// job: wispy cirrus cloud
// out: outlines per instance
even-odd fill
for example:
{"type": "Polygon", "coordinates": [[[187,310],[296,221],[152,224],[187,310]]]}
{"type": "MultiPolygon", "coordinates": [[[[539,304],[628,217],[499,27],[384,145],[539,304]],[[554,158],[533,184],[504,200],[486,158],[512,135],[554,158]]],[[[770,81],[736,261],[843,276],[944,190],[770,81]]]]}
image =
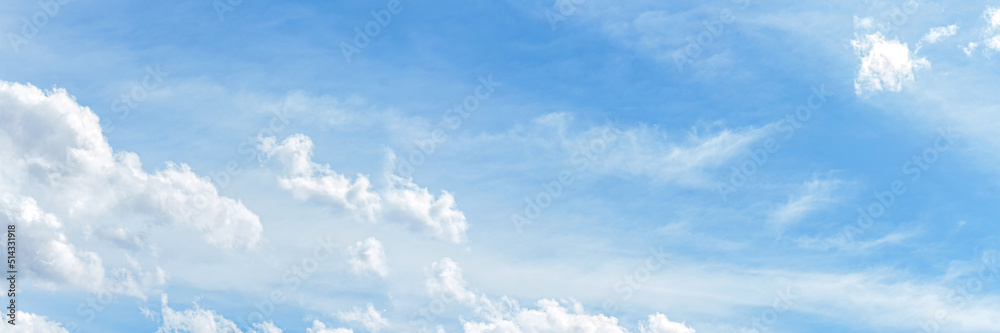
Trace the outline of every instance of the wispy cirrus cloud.
{"type": "Polygon", "coordinates": [[[801,187],[798,194],[794,195],[784,204],[773,210],[769,215],[769,222],[780,229],[784,229],[800,221],[804,218],[836,201],[837,191],[844,185],[843,181],[836,179],[817,179],[805,182],[801,187]]]}

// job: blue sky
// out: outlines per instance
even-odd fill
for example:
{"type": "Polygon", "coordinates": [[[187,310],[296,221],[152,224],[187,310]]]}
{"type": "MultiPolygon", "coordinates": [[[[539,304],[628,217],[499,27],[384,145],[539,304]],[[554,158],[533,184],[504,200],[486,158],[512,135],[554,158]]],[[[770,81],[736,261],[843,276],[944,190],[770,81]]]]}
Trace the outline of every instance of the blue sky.
{"type": "Polygon", "coordinates": [[[812,1],[600,2],[587,0],[459,2],[409,1],[183,1],[166,3],[56,0],[0,3],[0,219],[20,229],[17,325],[0,325],[0,332],[671,332],[995,332],[1000,326],[1000,249],[998,160],[1000,3],[988,1],[812,1]]]}

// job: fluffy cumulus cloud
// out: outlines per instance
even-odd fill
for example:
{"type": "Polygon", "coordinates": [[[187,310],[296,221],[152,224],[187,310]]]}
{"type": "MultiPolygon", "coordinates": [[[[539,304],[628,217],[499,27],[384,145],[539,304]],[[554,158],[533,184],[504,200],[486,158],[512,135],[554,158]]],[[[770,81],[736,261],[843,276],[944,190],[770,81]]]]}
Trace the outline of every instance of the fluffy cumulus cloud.
{"type": "MultiPolygon", "coordinates": [[[[450,192],[443,191],[436,197],[430,191],[415,184],[412,179],[394,174],[391,166],[385,170],[385,187],[377,191],[372,186],[367,176],[359,175],[353,180],[337,173],[328,166],[318,164],[312,161],[313,142],[306,135],[297,134],[285,139],[279,144],[275,137],[263,137],[259,139],[258,148],[270,158],[274,158],[282,165],[283,174],[278,177],[280,186],[302,200],[314,198],[352,211],[367,220],[374,221],[384,218],[405,223],[412,229],[426,232],[438,238],[457,243],[464,242],[468,225],[464,213],[458,210],[456,200],[450,192]]],[[[389,165],[395,165],[395,156],[390,154],[389,165]]]]}
{"type": "MultiPolygon", "coordinates": [[[[564,302],[548,299],[542,299],[536,302],[536,309],[523,308],[514,300],[505,296],[498,302],[484,295],[478,296],[469,289],[468,284],[462,276],[462,270],[457,263],[447,257],[427,267],[427,286],[430,296],[445,300],[455,300],[473,310],[476,316],[480,318],[476,320],[463,320],[463,331],[467,333],[555,333],[570,332],[593,333],[628,333],[627,329],[621,326],[617,318],[601,314],[591,314],[586,312],[582,304],[576,301],[564,302]]],[[[665,315],[658,313],[650,316],[646,324],[639,323],[640,330],[645,333],[694,333],[695,331],[686,325],[668,320],[665,315]]]]}
{"type": "Polygon", "coordinates": [[[469,333],[546,333],[569,332],[594,333],[627,333],[626,329],[618,325],[617,318],[600,315],[591,315],[582,313],[582,307],[577,306],[572,313],[557,302],[553,300],[544,299],[537,302],[538,309],[516,309],[512,312],[488,322],[467,322],[463,324],[464,332],[469,333]]]}
{"type": "MultiPolygon", "coordinates": [[[[536,303],[537,309],[529,309],[521,308],[515,304],[510,310],[502,313],[493,313],[488,320],[480,322],[469,321],[463,323],[464,332],[469,333],[556,333],[569,332],[592,333],[628,333],[627,329],[621,326],[617,318],[599,314],[587,314],[580,303],[574,302],[567,307],[554,300],[542,299],[536,303]]],[[[638,325],[641,333],[695,333],[695,330],[682,323],[670,321],[665,315],[657,313],[649,316],[647,323],[638,325]]]]}
{"type": "Polygon", "coordinates": [[[469,304],[473,304],[477,298],[475,294],[467,288],[467,283],[463,277],[462,270],[456,262],[449,258],[444,258],[439,261],[431,264],[424,272],[427,276],[426,287],[429,294],[433,297],[440,297],[443,299],[455,300],[462,303],[469,304]]]}
{"type": "Polygon", "coordinates": [[[34,199],[6,194],[0,196],[0,224],[5,225],[14,224],[20,238],[18,245],[20,253],[33,259],[21,261],[23,269],[37,276],[39,282],[45,285],[72,284],[94,292],[101,290],[104,284],[105,270],[100,257],[95,252],[81,251],[69,242],[63,230],[63,226],[56,216],[42,211],[34,199]]]}
{"type": "Polygon", "coordinates": [[[192,309],[181,311],[174,310],[168,306],[168,297],[164,294],[161,299],[161,311],[162,323],[157,333],[187,332],[198,333],[242,333],[235,323],[210,310],[200,308],[196,303],[192,309]]]}
{"type": "Polygon", "coordinates": [[[29,256],[32,260],[21,261],[22,270],[32,275],[32,281],[45,288],[54,289],[60,286],[75,286],[91,292],[106,294],[121,294],[144,299],[149,291],[166,284],[166,273],[158,266],[152,271],[144,271],[140,264],[134,260],[129,259],[129,266],[106,269],[100,256],[95,252],[81,250],[71,242],[65,233],[63,224],[56,216],[41,209],[33,198],[0,193],[0,225],[14,225],[19,235],[18,250],[21,254],[29,256]]]}
{"type": "Polygon", "coordinates": [[[60,323],[48,320],[47,317],[31,313],[17,311],[16,314],[17,320],[16,325],[10,325],[5,323],[0,326],[0,333],[68,333],[67,329],[63,327],[60,323]]]}
{"type": "Polygon", "coordinates": [[[914,71],[931,65],[925,58],[919,58],[909,49],[908,45],[897,40],[887,40],[880,32],[860,36],[851,42],[854,49],[861,62],[855,81],[855,92],[859,94],[882,91],[893,91],[897,92],[901,90],[905,81],[914,81],[914,71]]]}
{"type": "Polygon", "coordinates": [[[318,320],[314,320],[312,327],[306,328],[306,333],[353,333],[353,330],[349,329],[341,328],[329,328],[323,323],[318,320]]]}
{"type": "Polygon", "coordinates": [[[374,274],[384,279],[387,276],[388,272],[384,250],[381,243],[372,236],[349,247],[348,246],[347,251],[350,257],[348,261],[354,274],[361,276],[367,274],[374,274]]]}
{"type": "Polygon", "coordinates": [[[921,38],[921,41],[931,44],[936,43],[940,41],[945,38],[950,37],[956,34],[959,28],[957,25],[948,25],[950,26],[937,27],[930,29],[930,31],[921,38]]]}
{"type": "MultiPolygon", "coordinates": [[[[987,23],[987,26],[984,30],[984,39],[981,43],[992,52],[1000,51],[1000,7],[988,7],[984,13],[984,17],[987,23]]],[[[972,43],[969,47],[974,49],[976,44],[972,43]]],[[[971,54],[971,51],[967,51],[966,54],[971,54]]]]}
{"type": "Polygon", "coordinates": [[[176,224],[199,231],[206,242],[228,249],[255,246],[261,237],[262,227],[258,217],[238,201],[220,195],[208,178],[195,175],[187,165],[170,163],[163,169],[150,174],[144,171],[138,156],[134,153],[112,150],[102,133],[97,116],[89,109],[80,105],[64,90],[43,91],[33,86],[0,81],[0,130],[0,159],[10,162],[0,165],[0,184],[5,194],[17,194],[36,199],[39,206],[67,220],[104,220],[99,218],[127,210],[160,225],[176,224]]]}
{"type": "Polygon", "coordinates": [[[372,189],[371,183],[367,177],[360,174],[353,180],[332,170],[328,165],[321,165],[312,161],[313,141],[308,137],[301,134],[289,136],[278,145],[276,138],[272,137],[260,138],[258,148],[270,158],[278,159],[283,168],[283,174],[278,177],[279,185],[300,200],[315,199],[322,202],[339,206],[355,213],[365,220],[374,221],[376,215],[381,208],[380,198],[372,189]]]}
{"type": "Polygon", "coordinates": [[[387,215],[407,222],[411,228],[418,230],[424,230],[439,238],[456,243],[464,242],[468,225],[464,213],[458,210],[456,200],[452,194],[444,190],[436,197],[425,188],[422,188],[413,182],[411,178],[403,177],[389,173],[387,177],[388,187],[384,193],[387,204],[387,215]]]}
{"type": "Polygon", "coordinates": [[[349,311],[341,312],[337,315],[341,320],[348,323],[355,323],[361,325],[369,332],[376,333],[388,327],[389,323],[387,319],[383,318],[382,314],[370,303],[364,308],[355,308],[349,311]]]}
{"type": "MultiPolygon", "coordinates": [[[[189,332],[194,333],[243,333],[234,322],[211,310],[202,308],[197,303],[190,309],[180,311],[170,308],[168,304],[168,297],[164,294],[161,299],[161,310],[160,317],[162,321],[157,333],[189,332]]],[[[329,328],[317,319],[311,328],[307,328],[305,332],[314,333],[353,333],[351,329],[337,328],[329,328]]],[[[271,322],[252,323],[252,328],[245,333],[280,333],[284,331],[271,322]]]]}
{"type": "Polygon", "coordinates": [[[647,324],[644,326],[640,326],[640,331],[643,333],[695,333],[695,330],[687,326],[683,323],[674,322],[669,320],[666,315],[658,313],[649,316],[647,324]]]}
{"type": "Polygon", "coordinates": [[[274,322],[265,322],[261,323],[255,323],[253,326],[253,330],[249,333],[281,333],[284,331],[279,328],[272,323],[274,322]]]}

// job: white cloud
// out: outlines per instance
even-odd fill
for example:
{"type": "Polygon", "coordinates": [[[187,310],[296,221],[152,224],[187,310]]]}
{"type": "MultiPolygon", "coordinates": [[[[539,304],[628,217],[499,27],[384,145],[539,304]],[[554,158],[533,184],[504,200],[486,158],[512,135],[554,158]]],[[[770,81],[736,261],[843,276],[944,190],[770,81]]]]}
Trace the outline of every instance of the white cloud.
{"type": "Polygon", "coordinates": [[[274,322],[267,321],[269,322],[257,323],[253,324],[253,330],[249,333],[281,333],[284,331],[279,328],[272,323],[274,322]]]}
{"type": "Polygon", "coordinates": [[[708,185],[710,178],[707,172],[726,165],[743,154],[751,144],[761,139],[770,129],[769,125],[762,128],[725,129],[712,133],[699,133],[695,129],[682,138],[672,138],[666,133],[654,126],[640,125],[629,129],[620,129],[609,126],[595,127],[582,134],[579,138],[567,139],[565,144],[574,153],[570,160],[577,166],[583,168],[594,167],[597,171],[621,173],[646,176],[656,180],[692,186],[708,185]]]}
{"type": "Polygon", "coordinates": [[[346,250],[350,256],[349,261],[350,266],[353,273],[360,276],[369,273],[373,273],[384,279],[388,273],[385,255],[382,245],[377,239],[370,237],[351,246],[346,250]]]}
{"type": "Polygon", "coordinates": [[[15,224],[17,229],[19,252],[33,260],[22,260],[20,264],[27,271],[37,275],[42,285],[57,285],[61,284],[76,285],[93,292],[101,290],[104,286],[105,269],[100,258],[96,253],[78,250],[68,239],[63,231],[63,226],[55,215],[42,211],[34,199],[6,194],[0,196],[0,225],[15,224]]]}
{"type": "Polygon", "coordinates": [[[312,327],[306,329],[306,333],[353,333],[353,330],[349,329],[341,328],[327,328],[326,325],[318,320],[314,320],[312,327]]]}
{"type": "Polygon", "coordinates": [[[855,81],[855,90],[858,95],[868,92],[876,92],[885,90],[899,92],[905,82],[914,80],[914,71],[931,65],[925,58],[917,58],[915,54],[910,52],[908,45],[895,40],[886,40],[881,33],[876,32],[859,37],[851,42],[861,62],[855,81]]]}
{"type": "Polygon", "coordinates": [[[10,325],[5,322],[5,323],[0,324],[0,333],[68,333],[67,329],[63,327],[60,323],[48,320],[47,317],[35,314],[20,311],[16,311],[16,325],[10,325]]]}
{"type": "Polygon", "coordinates": [[[715,172],[730,165],[745,154],[753,144],[758,142],[776,129],[781,122],[777,122],[758,127],[726,128],[721,121],[693,127],[689,130],[667,131],[655,125],[641,123],[630,126],[621,126],[614,124],[590,126],[582,130],[573,130],[573,115],[562,112],[556,112],[534,118],[530,124],[515,126],[503,134],[480,137],[489,141],[509,140],[546,150],[541,160],[534,164],[550,165],[554,160],[547,155],[562,155],[566,158],[560,161],[564,170],[622,177],[637,176],[658,182],[691,187],[711,187],[716,177],[715,172]]]}
{"type": "Polygon", "coordinates": [[[360,324],[370,332],[375,333],[389,326],[389,323],[373,305],[370,303],[363,309],[359,308],[355,308],[350,311],[338,313],[338,317],[342,320],[346,322],[356,323],[360,324]]]}
{"type": "Polygon", "coordinates": [[[97,232],[99,236],[124,249],[132,250],[134,251],[142,249],[146,247],[145,235],[141,235],[132,233],[126,228],[122,227],[104,227],[97,232]]]}
{"type": "Polygon", "coordinates": [[[106,289],[111,292],[133,296],[145,300],[148,293],[167,284],[167,276],[165,271],[158,266],[152,271],[147,272],[142,270],[139,262],[132,258],[127,256],[127,260],[130,266],[129,268],[121,267],[114,268],[106,279],[106,289]]]}
{"type": "Polygon", "coordinates": [[[296,134],[285,139],[279,146],[274,137],[259,138],[258,148],[270,158],[276,157],[283,167],[283,174],[278,178],[280,186],[294,195],[297,199],[306,200],[315,198],[324,203],[337,205],[356,213],[359,217],[373,222],[381,207],[380,197],[372,190],[368,177],[359,174],[353,181],[347,177],[334,171],[327,165],[321,165],[312,161],[313,143],[309,137],[301,134],[296,134]]]}
{"type": "Polygon", "coordinates": [[[842,182],[838,180],[826,180],[816,179],[805,183],[802,187],[801,194],[790,198],[788,202],[774,210],[770,215],[770,221],[778,227],[783,228],[800,220],[814,211],[821,208],[834,201],[833,196],[834,192],[842,182]]]}
{"type": "Polygon", "coordinates": [[[453,195],[444,190],[436,197],[425,188],[418,187],[411,178],[398,176],[388,170],[394,170],[395,157],[394,155],[390,157],[390,167],[386,169],[387,187],[383,194],[387,207],[387,216],[407,221],[412,228],[427,231],[439,238],[456,243],[460,243],[465,241],[468,225],[464,213],[457,208],[457,204],[453,195]]]}
{"type": "Polygon", "coordinates": [[[935,43],[945,38],[952,36],[956,34],[959,28],[957,25],[951,25],[947,26],[931,28],[929,32],[922,37],[921,40],[930,44],[935,43]]]}
{"type": "Polygon", "coordinates": [[[970,42],[969,44],[968,42],[968,46],[963,48],[963,52],[968,56],[971,56],[974,51],[978,48],[979,44],[975,42],[970,42]]]}
{"type": "Polygon", "coordinates": [[[1000,7],[992,7],[988,6],[983,13],[983,18],[986,25],[981,31],[981,38],[967,44],[967,46],[962,48],[963,52],[968,56],[971,56],[979,46],[984,46],[983,53],[988,55],[994,52],[1000,51],[1000,7]]]}
{"type": "Polygon", "coordinates": [[[161,299],[161,310],[162,324],[156,333],[166,333],[182,331],[196,333],[241,333],[235,323],[217,314],[213,311],[200,308],[197,304],[194,304],[194,308],[182,311],[177,311],[168,307],[168,299],[165,293],[161,299]]]}
{"type": "Polygon", "coordinates": [[[462,270],[457,263],[449,258],[444,258],[439,261],[431,264],[432,265],[424,270],[427,276],[426,285],[428,292],[432,297],[436,297],[440,296],[444,299],[452,299],[468,305],[473,304],[477,298],[475,294],[467,288],[467,284],[462,275],[462,270]]]}
{"type": "MultiPolygon", "coordinates": [[[[563,306],[558,300],[542,299],[536,302],[537,309],[521,308],[516,301],[505,296],[498,302],[492,301],[485,295],[477,296],[468,288],[467,283],[462,276],[462,269],[448,257],[433,264],[427,270],[427,285],[430,295],[445,300],[455,300],[473,309],[481,321],[463,320],[463,331],[467,333],[550,333],[575,332],[606,333],[625,333],[629,331],[619,325],[617,318],[601,314],[588,314],[581,303],[573,300],[565,302],[567,306],[563,306]]],[[[685,325],[669,321],[663,314],[650,315],[647,327],[641,328],[643,333],[695,333],[685,325]]]]}
{"type": "Polygon", "coordinates": [[[856,30],[864,30],[871,31],[877,29],[877,25],[876,21],[874,17],[862,17],[854,16],[854,26],[856,30]]]}
{"type": "Polygon", "coordinates": [[[43,91],[33,86],[0,81],[0,134],[0,160],[9,161],[0,166],[0,184],[6,194],[19,194],[35,198],[39,206],[64,219],[100,220],[127,207],[159,223],[180,225],[200,231],[205,241],[223,248],[252,247],[260,240],[262,228],[259,218],[238,201],[220,196],[208,178],[196,176],[187,165],[168,163],[166,168],[151,174],[144,171],[136,154],[122,151],[114,152],[103,135],[96,115],[89,109],[80,105],[64,90],[43,91]]]}
{"type": "Polygon", "coordinates": [[[640,326],[640,331],[643,333],[696,333],[695,330],[687,326],[683,323],[679,323],[671,321],[664,314],[656,313],[657,314],[650,315],[648,319],[647,326],[640,326]]]}
{"type": "Polygon", "coordinates": [[[801,248],[815,250],[826,250],[835,249],[843,251],[860,252],[884,246],[901,244],[917,235],[916,231],[898,231],[886,235],[880,238],[871,240],[850,240],[843,235],[839,235],[826,238],[820,238],[803,236],[795,240],[796,244],[801,248]]]}
{"type": "Polygon", "coordinates": [[[193,173],[188,165],[168,163],[167,168],[149,176],[146,185],[146,194],[141,199],[152,207],[151,211],[165,216],[170,220],[199,231],[207,242],[223,248],[254,247],[260,239],[263,228],[258,217],[246,208],[242,203],[232,199],[219,196],[216,189],[207,177],[201,177],[193,173]]]}
{"type": "MultiPolygon", "coordinates": [[[[592,333],[627,333],[628,330],[620,326],[617,318],[599,314],[587,314],[580,303],[572,302],[571,310],[554,300],[542,299],[536,303],[538,309],[524,309],[516,305],[506,313],[502,313],[484,322],[463,322],[463,328],[465,333],[556,333],[569,332],[592,333]]],[[[695,333],[695,330],[682,323],[670,321],[665,315],[659,313],[649,316],[645,325],[640,325],[640,333],[695,333]]]]}
{"type": "MultiPolygon", "coordinates": [[[[617,318],[600,315],[591,315],[575,311],[572,313],[562,306],[556,300],[542,299],[537,302],[538,310],[530,309],[517,309],[512,313],[506,314],[501,318],[496,318],[487,322],[463,322],[464,333],[510,333],[521,332],[544,333],[574,332],[587,333],[627,333],[627,330],[618,325],[617,318]]],[[[577,311],[581,307],[575,307],[577,311]]]]}
{"type": "MultiPolygon", "coordinates": [[[[201,308],[197,303],[193,304],[193,308],[182,311],[178,311],[169,307],[167,294],[163,294],[161,298],[161,311],[162,323],[156,333],[186,332],[197,333],[243,333],[234,322],[222,316],[211,310],[201,308]]],[[[338,328],[329,328],[319,320],[314,320],[312,327],[305,329],[309,333],[353,333],[352,329],[338,328]]],[[[270,321],[251,324],[252,328],[246,333],[280,333],[284,331],[270,321]]]]}
{"type": "Polygon", "coordinates": [[[4,194],[0,194],[0,224],[4,225],[15,224],[20,241],[18,243],[20,253],[30,256],[32,260],[21,261],[20,264],[24,271],[32,275],[31,281],[44,288],[55,289],[60,286],[76,286],[91,292],[127,295],[145,299],[146,293],[165,284],[166,280],[165,272],[157,266],[154,272],[144,272],[138,262],[129,258],[130,267],[118,267],[110,270],[108,275],[101,257],[95,252],[80,250],[67,237],[62,223],[56,216],[41,209],[33,198],[4,194]]]}
{"type": "Polygon", "coordinates": [[[388,167],[385,171],[386,187],[376,192],[366,176],[360,175],[353,181],[335,172],[326,165],[319,165],[311,160],[313,142],[306,135],[298,134],[287,138],[279,145],[274,137],[260,138],[258,148],[270,157],[276,156],[284,169],[283,175],[279,176],[279,184],[301,201],[316,197],[323,199],[326,203],[338,205],[357,213],[366,220],[376,221],[381,217],[406,223],[413,229],[425,231],[439,238],[456,243],[464,242],[468,225],[464,214],[458,209],[454,196],[445,190],[436,197],[426,189],[415,184],[411,178],[399,176],[393,173],[395,162],[395,155],[390,153],[388,167]]]}
{"type": "Polygon", "coordinates": [[[1000,51],[1000,7],[988,7],[984,13],[984,17],[988,25],[984,32],[985,38],[982,43],[987,47],[994,51],[1000,51]]]}

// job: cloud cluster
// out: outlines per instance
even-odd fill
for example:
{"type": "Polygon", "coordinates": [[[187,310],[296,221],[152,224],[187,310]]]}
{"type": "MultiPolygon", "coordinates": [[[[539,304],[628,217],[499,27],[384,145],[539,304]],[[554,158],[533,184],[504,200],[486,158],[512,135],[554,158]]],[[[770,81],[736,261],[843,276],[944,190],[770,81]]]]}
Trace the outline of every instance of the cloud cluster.
{"type": "Polygon", "coordinates": [[[261,238],[262,226],[258,217],[238,201],[220,195],[208,179],[194,174],[187,165],[170,163],[164,169],[151,173],[144,171],[137,154],[112,150],[103,134],[96,115],[89,109],[80,105],[64,90],[43,91],[30,85],[0,81],[0,153],[0,160],[6,161],[0,166],[0,220],[18,225],[22,232],[21,253],[32,259],[24,262],[24,267],[42,286],[53,289],[63,286],[77,287],[88,291],[129,295],[145,299],[146,293],[165,283],[165,273],[158,266],[152,272],[144,272],[137,261],[128,258],[128,267],[106,268],[100,253],[80,248],[66,230],[97,230],[101,238],[112,244],[135,250],[147,246],[142,238],[130,233],[126,228],[108,221],[144,219],[151,225],[184,227],[198,232],[204,241],[224,249],[253,248],[261,238]]]}
{"type": "Polygon", "coordinates": [[[367,274],[374,274],[384,279],[388,274],[388,270],[384,250],[380,242],[372,236],[347,248],[347,251],[350,257],[348,261],[354,274],[361,276],[367,274]]]}
{"type": "MultiPolygon", "coordinates": [[[[556,301],[547,299],[542,299],[537,302],[538,309],[518,309],[501,317],[488,322],[465,322],[463,326],[465,333],[487,333],[552,332],[611,333],[627,333],[627,330],[618,325],[617,318],[600,315],[591,315],[580,312],[571,312],[556,301]]],[[[577,306],[578,311],[583,309],[577,306]]]]}
{"type": "Polygon", "coordinates": [[[78,104],[65,90],[43,91],[33,86],[0,81],[0,134],[0,159],[10,162],[0,166],[0,184],[5,194],[18,194],[34,198],[40,206],[64,218],[99,217],[129,210],[159,224],[175,224],[199,231],[206,242],[228,249],[254,247],[260,239],[262,228],[259,218],[238,201],[220,195],[208,178],[195,175],[187,165],[170,163],[163,169],[150,174],[144,171],[137,154],[122,151],[114,152],[103,135],[96,115],[89,109],[78,104]]]}
{"type": "Polygon", "coordinates": [[[17,320],[16,325],[9,325],[5,323],[0,327],[0,332],[7,333],[69,333],[69,331],[57,322],[49,321],[47,317],[31,313],[16,311],[16,316],[17,320]]]}
{"type": "Polygon", "coordinates": [[[696,333],[695,330],[687,326],[683,323],[674,322],[669,320],[666,315],[658,313],[650,315],[646,326],[640,326],[640,331],[643,333],[696,333]]]}
{"type": "MultiPolygon", "coordinates": [[[[170,308],[168,304],[168,298],[165,293],[161,298],[161,311],[159,315],[162,321],[157,333],[185,332],[200,333],[244,333],[235,323],[211,310],[201,308],[197,303],[193,304],[193,308],[180,311],[170,308]]],[[[325,324],[315,319],[312,326],[305,331],[311,333],[352,333],[353,330],[341,328],[327,328],[325,324]]],[[[252,328],[245,333],[279,333],[283,331],[271,322],[252,323],[252,328]]]]}
{"type": "Polygon", "coordinates": [[[161,298],[161,313],[162,323],[156,333],[185,332],[208,333],[242,333],[235,323],[217,314],[213,311],[200,308],[196,303],[192,309],[180,311],[175,310],[169,307],[168,302],[168,298],[165,293],[161,298]]]}
{"type": "MultiPolygon", "coordinates": [[[[556,300],[542,299],[536,302],[537,309],[522,308],[513,300],[503,296],[503,302],[495,302],[484,295],[478,296],[470,290],[458,264],[449,258],[445,258],[433,263],[426,269],[427,277],[426,285],[430,295],[444,300],[455,300],[475,310],[477,315],[484,318],[480,321],[463,321],[463,332],[470,333],[551,333],[571,332],[594,333],[626,333],[629,331],[620,325],[617,318],[600,314],[588,314],[579,302],[570,302],[565,306],[556,300]]],[[[639,325],[643,333],[694,333],[695,331],[683,324],[670,321],[662,314],[650,315],[646,326],[639,325]]]]}
{"type": "Polygon", "coordinates": [[[373,304],[369,303],[364,309],[355,307],[355,308],[349,311],[339,313],[338,317],[345,322],[352,323],[356,323],[362,325],[368,332],[376,333],[388,327],[389,323],[387,319],[383,318],[381,312],[380,312],[374,308],[373,304]]]}
{"type": "Polygon", "coordinates": [[[62,224],[55,215],[42,211],[35,199],[5,194],[0,197],[0,225],[15,225],[19,239],[17,244],[19,252],[28,255],[32,260],[20,260],[22,269],[35,274],[42,285],[58,285],[63,284],[80,286],[86,290],[94,292],[101,290],[104,284],[105,270],[101,259],[96,253],[80,250],[67,240],[62,224]]]}
{"type": "Polygon", "coordinates": [[[318,320],[314,320],[313,326],[306,329],[306,333],[353,333],[353,330],[344,328],[329,328],[323,323],[318,320]]]}
{"type": "Polygon", "coordinates": [[[930,62],[923,58],[919,58],[909,49],[908,45],[897,40],[888,40],[879,32],[861,36],[850,42],[861,62],[855,81],[855,92],[860,95],[866,93],[882,91],[901,91],[902,87],[905,82],[914,80],[914,70],[930,66],[930,62]]]}
{"type": "Polygon", "coordinates": [[[301,200],[318,199],[325,203],[351,211],[369,221],[377,221],[383,218],[394,221],[400,221],[409,225],[412,229],[424,231],[441,239],[456,243],[465,241],[468,224],[464,215],[458,208],[453,195],[445,190],[436,197],[427,190],[414,183],[411,178],[399,176],[393,173],[395,160],[394,154],[389,156],[390,167],[385,170],[385,186],[379,190],[374,190],[368,177],[358,174],[353,181],[348,178],[333,171],[329,166],[317,164],[311,160],[313,144],[310,138],[299,133],[285,139],[279,144],[275,137],[260,137],[257,148],[269,158],[275,158],[282,167],[282,174],[278,176],[280,186],[301,200]]]}
{"type": "Polygon", "coordinates": [[[328,165],[321,165],[312,161],[313,143],[309,137],[301,134],[289,136],[278,145],[275,137],[260,138],[257,148],[268,157],[278,160],[283,168],[283,174],[278,177],[279,185],[298,199],[303,200],[315,199],[324,203],[336,205],[355,213],[364,219],[370,221],[374,221],[376,215],[381,209],[381,201],[379,196],[373,192],[370,180],[365,176],[360,174],[353,180],[332,170],[328,165]]]}
{"type": "Polygon", "coordinates": [[[467,283],[462,274],[462,270],[456,262],[449,258],[445,258],[433,263],[425,269],[425,274],[427,275],[426,286],[428,293],[433,297],[440,297],[443,299],[455,300],[461,303],[470,305],[476,302],[477,296],[467,288],[467,283]]]}
{"type": "Polygon", "coordinates": [[[980,45],[983,45],[986,49],[985,53],[1000,51],[1000,7],[987,7],[983,14],[985,20],[987,25],[983,30],[983,40],[979,42],[970,42],[964,50],[966,54],[971,56],[972,52],[980,45]]]}

